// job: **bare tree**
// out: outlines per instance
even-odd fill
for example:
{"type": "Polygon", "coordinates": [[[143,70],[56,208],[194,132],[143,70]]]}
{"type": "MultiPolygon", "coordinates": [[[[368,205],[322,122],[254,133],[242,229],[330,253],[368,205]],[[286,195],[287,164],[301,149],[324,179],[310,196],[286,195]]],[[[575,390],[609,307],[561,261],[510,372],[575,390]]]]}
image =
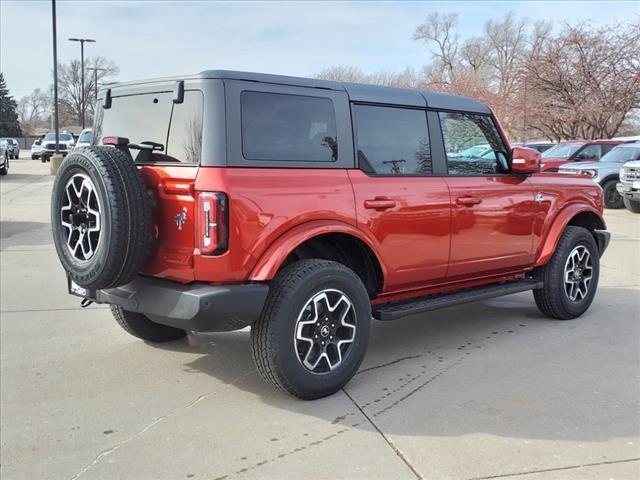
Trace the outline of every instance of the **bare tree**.
{"type": "Polygon", "coordinates": [[[19,100],[18,105],[18,113],[20,121],[24,131],[29,133],[35,128],[44,126],[48,124],[49,120],[51,105],[51,100],[49,95],[44,91],[37,87],[33,92],[19,100]]]}
{"type": "Polygon", "coordinates": [[[459,35],[456,31],[458,20],[458,14],[441,14],[434,12],[428,16],[424,22],[416,28],[414,35],[414,40],[419,41],[429,44],[433,43],[437,46],[432,52],[433,57],[431,68],[424,72],[432,76],[429,80],[433,83],[438,83],[446,85],[451,84],[455,80],[459,58],[459,35]]]}
{"type": "Polygon", "coordinates": [[[66,64],[60,64],[58,68],[58,80],[60,105],[62,113],[74,117],[79,125],[81,123],[82,107],[83,100],[85,103],[85,116],[90,123],[94,113],[93,94],[95,87],[94,81],[95,79],[94,74],[87,68],[98,68],[97,79],[99,84],[103,79],[117,75],[119,71],[118,67],[111,61],[99,56],[92,58],[85,59],[84,86],[84,92],[82,91],[81,70],[81,65],[80,60],[73,60],[66,64]]]}

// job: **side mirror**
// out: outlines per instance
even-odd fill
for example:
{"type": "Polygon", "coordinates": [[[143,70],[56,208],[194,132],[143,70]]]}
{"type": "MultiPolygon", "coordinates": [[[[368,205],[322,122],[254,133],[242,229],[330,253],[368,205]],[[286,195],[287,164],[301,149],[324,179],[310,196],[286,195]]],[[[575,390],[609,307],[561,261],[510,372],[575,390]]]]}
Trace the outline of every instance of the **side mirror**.
{"type": "Polygon", "coordinates": [[[527,174],[536,173],[540,171],[541,154],[537,150],[525,147],[513,147],[511,154],[511,172],[516,173],[527,174]]]}

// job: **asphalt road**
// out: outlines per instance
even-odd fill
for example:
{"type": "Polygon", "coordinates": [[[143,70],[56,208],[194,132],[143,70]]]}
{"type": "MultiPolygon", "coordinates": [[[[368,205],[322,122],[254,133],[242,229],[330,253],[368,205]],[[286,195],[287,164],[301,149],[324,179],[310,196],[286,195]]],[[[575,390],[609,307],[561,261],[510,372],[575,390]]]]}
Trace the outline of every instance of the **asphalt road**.
{"type": "Polygon", "coordinates": [[[375,322],[368,354],[359,373],[341,393],[318,401],[302,403],[262,383],[251,362],[248,331],[193,336],[161,347],[148,345],[123,332],[103,305],[80,309],[79,300],[67,295],[64,277],[52,244],[49,222],[49,201],[52,179],[46,166],[35,160],[12,161],[9,176],[0,178],[0,227],[1,479],[212,479],[271,478],[304,479],[481,479],[485,478],[562,479],[640,478],[640,217],[624,210],[605,213],[613,241],[603,260],[600,290],[591,309],[579,320],[560,322],[541,317],[529,293],[461,306],[387,324],[375,322]]]}

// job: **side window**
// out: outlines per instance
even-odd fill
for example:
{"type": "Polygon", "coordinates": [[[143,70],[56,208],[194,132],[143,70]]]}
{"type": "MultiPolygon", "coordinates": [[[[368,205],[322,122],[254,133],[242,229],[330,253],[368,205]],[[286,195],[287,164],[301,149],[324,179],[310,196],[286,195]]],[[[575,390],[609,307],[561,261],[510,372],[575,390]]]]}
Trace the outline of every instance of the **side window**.
{"type": "Polygon", "coordinates": [[[597,144],[593,144],[587,146],[582,149],[573,157],[577,160],[599,160],[601,153],[601,146],[597,144]]]}
{"type": "Polygon", "coordinates": [[[369,173],[387,175],[427,175],[432,173],[432,162],[425,111],[400,108],[360,105],[354,105],[353,109],[355,120],[358,161],[360,168],[369,173]]]}
{"type": "Polygon", "coordinates": [[[491,117],[487,115],[459,113],[452,113],[440,112],[439,114],[444,141],[448,170],[449,175],[490,175],[498,173],[508,173],[509,169],[506,158],[506,149],[503,142],[491,117]]]}
{"type": "Polygon", "coordinates": [[[338,157],[338,144],[335,114],[333,103],[329,98],[245,91],[241,95],[242,148],[244,157],[249,160],[286,161],[304,161],[329,162],[336,161],[338,157]]]}
{"type": "Polygon", "coordinates": [[[169,131],[166,154],[179,162],[196,163],[200,162],[202,143],[203,101],[203,95],[201,91],[197,90],[185,91],[183,103],[174,104],[169,131]]]}

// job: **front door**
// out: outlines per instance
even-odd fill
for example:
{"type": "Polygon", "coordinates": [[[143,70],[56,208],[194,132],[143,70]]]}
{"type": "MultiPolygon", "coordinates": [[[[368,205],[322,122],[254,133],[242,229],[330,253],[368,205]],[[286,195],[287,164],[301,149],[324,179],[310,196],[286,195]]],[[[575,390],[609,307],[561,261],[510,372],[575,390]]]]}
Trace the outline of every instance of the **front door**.
{"type": "Polygon", "coordinates": [[[532,256],[533,227],[536,213],[535,204],[535,191],[526,176],[509,173],[506,148],[494,124],[491,116],[478,114],[446,113],[441,111],[440,116],[448,170],[447,182],[450,191],[452,206],[452,229],[450,263],[446,279],[453,281],[473,277],[485,276],[516,270],[529,264],[532,256]]]}
{"type": "Polygon", "coordinates": [[[353,105],[353,112],[359,169],[348,171],[354,190],[357,217],[359,228],[368,232],[378,243],[378,253],[388,269],[385,279],[384,293],[415,288],[443,281],[446,274],[449,253],[450,231],[450,198],[445,178],[432,176],[431,152],[425,110],[419,109],[364,105],[353,105]]]}

